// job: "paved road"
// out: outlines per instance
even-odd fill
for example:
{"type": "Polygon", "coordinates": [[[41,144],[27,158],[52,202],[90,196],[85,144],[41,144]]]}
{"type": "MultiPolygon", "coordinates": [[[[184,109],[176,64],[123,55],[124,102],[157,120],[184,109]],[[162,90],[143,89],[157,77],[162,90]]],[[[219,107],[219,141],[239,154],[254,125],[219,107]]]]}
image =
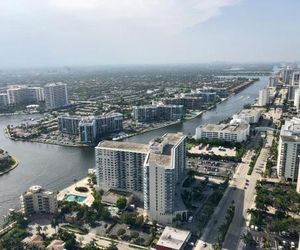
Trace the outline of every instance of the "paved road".
{"type": "Polygon", "coordinates": [[[216,238],[218,234],[218,230],[221,224],[223,224],[226,214],[227,210],[234,200],[236,206],[240,206],[242,204],[244,191],[243,190],[246,180],[247,173],[248,169],[248,165],[253,153],[248,151],[244,158],[243,157],[243,162],[238,165],[237,169],[232,181],[231,181],[229,186],[225,192],[219,204],[207,225],[205,229],[201,238],[195,247],[196,250],[205,249],[213,249],[212,246],[215,242],[216,238]],[[208,247],[204,247],[204,243],[206,243],[208,247]]]}
{"type": "MultiPolygon", "coordinates": [[[[248,217],[247,210],[254,205],[255,193],[255,188],[257,180],[261,178],[260,172],[263,171],[268,156],[269,148],[263,148],[259,156],[251,176],[247,175],[249,167],[249,163],[253,154],[253,151],[248,151],[246,155],[243,159],[243,162],[238,165],[235,175],[214,213],[205,230],[201,238],[197,243],[194,249],[196,250],[205,249],[213,249],[212,246],[215,242],[218,233],[218,229],[222,223],[223,224],[227,209],[231,204],[234,199],[236,209],[234,217],[227,234],[223,245],[223,249],[228,249],[232,250],[237,249],[241,249],[242,245],[240,238],[241,233],[244,229],[246,224],[246,218],[248,217]],[[246,186],[246,180],[248,180],[248,184],[246,186]]],[[[267,138],[268,142],[272,142],[272,137],[270,134],[267,138]]]]}
{"type": "MultiPolygon", "coordinates": [[[[262,178],[261,172],[264,173],[265,167],[269,153],[269,147],[264,147],[261,151],[251,176],[248,176],[249,182],[248,186],[244,193],[244,199],[239,206],[236,206],[236,212],[232,222],[227,233],[223,246],[224,249],[228,249],[232,250],[237,249],[243,249],[243,244],[240,239],[240,235],[245,231],[246,221],[249,221],[250,218],[247,212],[250,208],[254,207],[255,199],[255,192],[256,194],[255,188],[257,181],[262,178]]],[[[266,145],[271,144],[273,139],[273,136],[269,134],[267,137],[267,141],[266,145]]]]}

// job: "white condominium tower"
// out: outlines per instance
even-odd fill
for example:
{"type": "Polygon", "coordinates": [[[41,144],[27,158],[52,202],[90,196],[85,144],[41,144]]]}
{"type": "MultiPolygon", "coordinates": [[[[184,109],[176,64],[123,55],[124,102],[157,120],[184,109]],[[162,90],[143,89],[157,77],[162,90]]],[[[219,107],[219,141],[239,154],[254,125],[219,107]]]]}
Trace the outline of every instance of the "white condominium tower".
{"type": "Polygon", "coordinates": [[[186,165],[186,156],[185,141],[186,137],[180,133],[168,133],[161,137],[153,140],[147,145],[134,143],[124,142],[106,141],[100,142],[96,149],[96,168],[97,182],[100,188],[107,190],[112,189],[130,192],[134,194],[144,202],[144,208],[151,219],[163,224],[171,224],[173,219],[177,213],[186,214],[186,209],[181,200],[179,191],[176,197],[176,184],[182,179],[186,165]]]}
{"type": "Polygon", "coordinates": [[[292,83],[290,84],[295,85],[299,85],[300,83],[300,71],[295,71],[294,73],[293,71],[292,78],[292,83]]]}
{"type": "Polygon", "coordinates": [[[58,206],[57,201],[57,197],[56,193],[49,191],[44,190],[41,186],[31,186],[25,193],[21,195],[20,199],[21,205],[21,211],[26,215],[30,215],[36,213],[46,213],[53,214],[57,212],[58,206]]]}
{"type": "Polygon", "coordinates": [[[174,218],[178,213],[186,216],[186,209],[182,202],[179,191],[176,184],[182,180],[186,164],[186,147],[185,143],[186,137],[181,134],[173,134],[169,133],[160,138],[155,139],[150,142],[150,152],[147,157],[144,169],[144,207],[148,212],[151,219],[163,224],[171,224],[174,218]]]}
{"type": "Polygon", "coordinates": [[[96,162],[96,168],[97,182],[98,186],[105,190],[112,189],[122,191],[128,191],[133,193],[142,199],[143,185],[143,167],[145,159],[149,151],[149,147],[147,145],[134,143],[125,142],[109,141],[103,141],[98,144],[95,150],[96,162]]]}
{"type": "Polygon", "coordinates": [[[296,109],[298,113],[300,109],[300,90],[298,87],[295,91],[294,100],[294,106],[296,109]]]}
{"type": "Polygon", "coordinates": [[[45,99],[46,108],[50,110],[51,109],[55,109],[67,106],[69,104],[68,99],[68,97],[67,84],[61,83],[51,83],[53,84],[49,84],[45,85],[44,89],[44,93],[45,99]]]}
{"type": "Polygon", "coordinates": [[[6,106],[9,104],[8,99],[8,95],[4,93],[0,93],[0,106],[3,106],[1,107],[6,106]]]}
{"type": "Polygon", "coordinates": [[[23,86],[19,86],[11,87],[7,90],[7,96],[9,104],[28,104],[40,102],[44,100],[44,96],[43,89],[40,87],[30,87],[22,85],[23,86]]]}
{"type": "Polygon", "coordinates": [[[269,102],[269,90],[265,88],[266,89],[263,89],[259,91],[258,106],[266,106],[269,102]]]}
{"type": "Polygon", "coordinates": [[[278,149],[278,156],[277,169],[278,177],[289,180],[295,181],[298,177],[299,166],[300,148],[300,119],[294,117],[291,121],[286,121],[282,128],[280,133],[280,137],[278,149]]]}

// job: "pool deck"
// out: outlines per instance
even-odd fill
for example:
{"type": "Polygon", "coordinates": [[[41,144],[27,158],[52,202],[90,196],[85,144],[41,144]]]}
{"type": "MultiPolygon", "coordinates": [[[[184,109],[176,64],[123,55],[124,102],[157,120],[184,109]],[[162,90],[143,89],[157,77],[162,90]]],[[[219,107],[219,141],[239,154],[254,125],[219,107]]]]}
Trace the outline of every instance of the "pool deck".
{"type": "Polygon", "coordinates": [[[84,179],[80,180],[77,182],[60,191],[57,196],[57,198],[59,201],[64,200],[66,196],[71,194],[80,196],[84,196],[88,197],[83,201],[78,203],[82,204],[86,204],[87,206],[91,206],[94,200],[94,198],[92,194],[92,191],[88,184],[88,181],[89,177],[85,177],[84,179]],[[76,191],[75,188],[78,187],[86,187],[90,190],[89,191],[85,193],[76,191]]]}

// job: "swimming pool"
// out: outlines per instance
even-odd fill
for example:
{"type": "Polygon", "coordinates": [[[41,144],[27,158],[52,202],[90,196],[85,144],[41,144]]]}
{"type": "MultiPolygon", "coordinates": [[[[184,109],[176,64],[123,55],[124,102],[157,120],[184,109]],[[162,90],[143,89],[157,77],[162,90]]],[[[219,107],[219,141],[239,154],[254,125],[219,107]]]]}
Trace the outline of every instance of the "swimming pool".
{"type": "Polygon", "coordinates": [[[84,201],[87,197],[85,196],[76,195],[72,194],[70,194],[66,196],[65,199],[66,201],[73,202],[79,202],[79,203],[84,201]]]}

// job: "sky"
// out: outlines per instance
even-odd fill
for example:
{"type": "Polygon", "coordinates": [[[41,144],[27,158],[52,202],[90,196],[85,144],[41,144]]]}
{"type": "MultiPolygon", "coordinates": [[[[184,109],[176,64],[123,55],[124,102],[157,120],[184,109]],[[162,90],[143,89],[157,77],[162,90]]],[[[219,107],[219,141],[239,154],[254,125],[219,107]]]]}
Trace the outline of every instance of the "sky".
{"type": "Polygon", "coordinates": [[[247,62],[300,61],[300,31],[299,0],[0,0],[0,68],[28,67],[106,65],[117,64],[156,64],[179,63],[236,62],[247,62]]]}

